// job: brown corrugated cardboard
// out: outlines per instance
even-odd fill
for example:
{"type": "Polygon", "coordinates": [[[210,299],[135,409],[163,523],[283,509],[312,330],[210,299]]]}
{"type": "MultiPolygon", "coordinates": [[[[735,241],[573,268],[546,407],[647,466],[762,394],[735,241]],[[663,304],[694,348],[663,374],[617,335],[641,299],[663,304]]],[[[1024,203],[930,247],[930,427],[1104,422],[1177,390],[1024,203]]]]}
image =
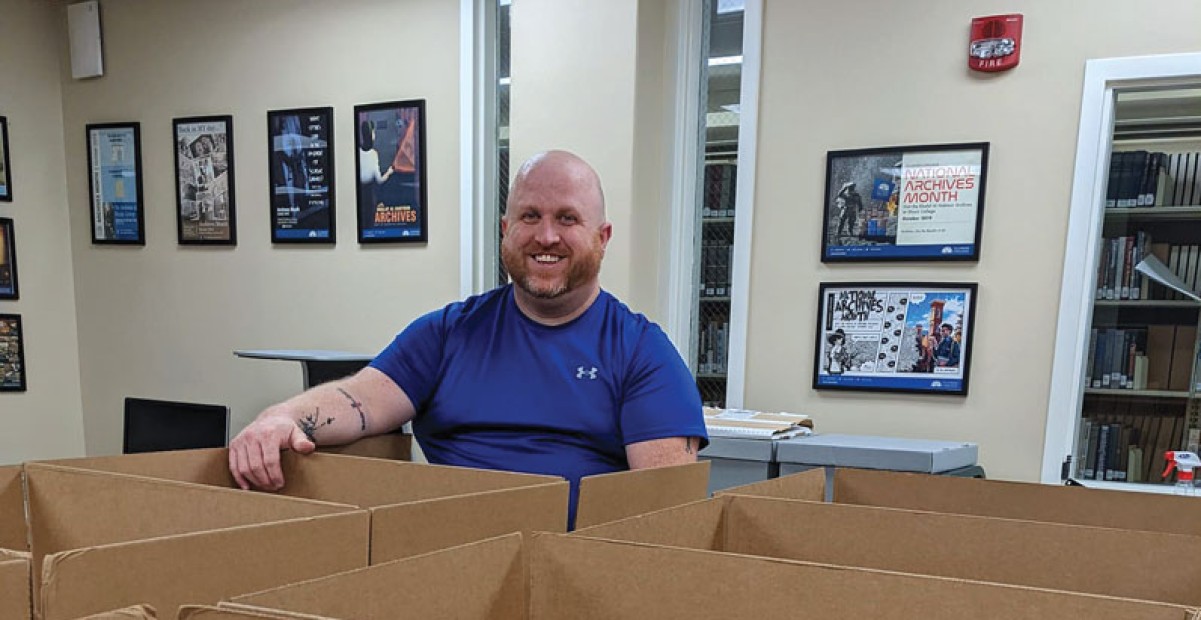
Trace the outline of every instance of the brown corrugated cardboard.
{"type": "Polygon", "coordinates": [[[703,499],[708,496],[708,489],[710,461],[704,461],[680,466],[638,470],[586,477],[581,480],[576,521],[576,526],[582,528],[660,509],[703,499]]]}
{"type": "Polygon", "coordinates": [[[28,535],[26,526],[22,482],[22,468],[18,466],[0,467],[0,549],[23,550],[28,550],[28,535]]]}
{"type": "Polygon", "coordinates": [[[220,605],[232,615],[219,618],[245,618],[257,613],[290,618],[313,617],[353,620],[448,618],[491,620],[560,619],[660,619],[733,618],[855,620],[957,620],[984,616],[992,620],[1043,618],[1091,620],[1188,620],[1195,610],[1164,604],[916,575],[546,534],[523,540],[515,534],[236,598],[220,605]],[[528,564],[528,578],[521,568],[528,564]]]}
{"type": "Polygon", "coordinates": [[[160,610],[164,617],[174,617],[180,604],[211,603],[242,593],[340,572],[366,565],[368,541],[367,514],[360,511],[206,531],[88,548],[47,555],[39,601],[43,620],[66,619],[143,600],[160,610]]]}
{"type": "Polygon", "coordinates": [[[535,486],[482,492],[381,507],[372,509],[372,530],[371,563],[377,564],[513,532],[566,532],[569,485],[565,480],[535,486]]]}
{"type": "MultiPolygon", "coordinates": [[[[266,619],[271,620],[288,619],[300,617],[289,614],[274,614],[216,607],[217,606],[185,606],[180,609],[179,620],[255,620],[266,619]]],[[[304,620],[330,620],[319,616],[304,615],[304,620]]]]}
{"type": "Polygon", "coordinates": [[[522,534],[504,536],[342,574],[230,599],[235,608],[270,613],[280,611],[346,619],[365,618],[459,618],[518,619],[527,617],[527,589],[522,534]]]}
{"type": "Polygon", "coordinates": [[[71,618],[138,603],[151,603],[166,617],[173,617],[180,603],[207,603],[235,593],[367,565],[369,514],[349,506],[132,476],[33,463],[25,465],[32,537],[35,601],[44,620],[71,618]]]}
{"type": "Polygon", "coordinates": [[[89,615],[78,620],[157,620],[159,617],[156,610],[152,606],[146,605],[136,605],[110,611],[89,615]]]}
{"type": "MultiPolygon", "coordinates": [[[[1059,523],[1196,535],[1201,535],[1201,503],[1193,498],[1062,486],[839,468],[834,473],[833,498],[838,503],[1010,518],[1059,523]]],[[[722,493],[820,501],[824,494],[824,477],[820,469],[750,485],[728,489],[722,493]]]]}
{"type": "Polygon", "coordinates": [[[772,557],[1133,598],[1185,605],[1201,605],[1201,565],[1189,562],[1173,562],[1171,571],[1162,570],[1166,558],[1189,558],[1201,555],[1201,537],[907,510],[730,495],[578,531],[575,535],[702,548],[706,539],[719,541],[710,550],[772,557]],[[721,505],[721,518],[694,519],[694,515],[713,508],[709,505],[721,505]]]}
{"type": "Polygon", "coordinates": [[[392,433],[363,438],[353,443],[341,446],[327,446],[321,447],[317,450],[324,453],[366,457],[392,460],[411,461],[411,455],[412,435],[392,433]]]}
{"type": "Polygon", "coordinates": [[[0,620],[29,620],[31,616],[31,597],[30,584],[31,574],[29,553],[10,551],[0,549],[0,620]]]}

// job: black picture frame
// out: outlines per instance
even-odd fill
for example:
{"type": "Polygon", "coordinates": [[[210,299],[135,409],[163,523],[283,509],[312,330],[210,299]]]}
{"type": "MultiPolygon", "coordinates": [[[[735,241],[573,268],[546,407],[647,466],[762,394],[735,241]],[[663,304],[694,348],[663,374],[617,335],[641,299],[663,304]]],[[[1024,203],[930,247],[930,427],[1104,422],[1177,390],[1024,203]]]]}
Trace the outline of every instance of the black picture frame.
{"type": "Polygon", "coordinates": [[[815,390],[834,390],[884,392],[901,392],[966,396],[968,392],[978,292],[977,283],[907,282],[824,282],[819,285],[812,385],[815,390]]]}
{"type": "Polygon", "coordinates": [[[967,143],[905,146],[829,151],[826,160],[826,177],[822,200],[821,259],[823,263],[855,262],[960,261],[979,261],[990,142],[967,143]]]}
{"type": "Polygon", "coordinates": [[[336,204],[332,106],[267,111],[268,145],[268,200],[271,224],[271,242],[282,244],[336,244],[336,204]]]}
{"type": "Polygon", "coordinates": [[[91,220],[91,238],[93,244],[134,245],[145,245],[145,231],[140,132],[140,122],[90,123],[85,128],[88,163],[89,197],[91,220]],[[132,190],[133,200],[127,200],[132,190]]]}
{"type": "Polygon", "coordinates": [[[12,218],[0,218],[0,300],[19,300],[19,287],[14,222],[12,218]]]}
{"type": "Polygon", "coordinates": [[[230,115],[175,118],[173,123],[176,199],[177,240],[180,245],[237,245],[237,232],[233,119],[230,115]]]}
{"type": "Polygon", "coordinates": [[[362,244],[379,243],[426,243],[428,239],[428,221],[425,99],[354,105],[354,132],[356,147],[356,213],[358,242],[362,244]],[[378,167],[381,162],[394,162],[385,170],[378,167]],[[373,173],[367,165],[377,166],[373,173]],[[393,166],[399,160],[402,166],[393,166]]]}
{"type": "Polygon", "coordinates": [[[10,159],[9,130],[8,121],[6,116],[0,116],[0,202],[12,202],[13,198],[13,184],[11,163],[10,159]]]}
{"type": "Polygon", "coordinates": [[[15,314],[0,314],[0,392],[25,392],[27,388],[27,380],[24,353],[24,338],[21,315],[15,314]]]}

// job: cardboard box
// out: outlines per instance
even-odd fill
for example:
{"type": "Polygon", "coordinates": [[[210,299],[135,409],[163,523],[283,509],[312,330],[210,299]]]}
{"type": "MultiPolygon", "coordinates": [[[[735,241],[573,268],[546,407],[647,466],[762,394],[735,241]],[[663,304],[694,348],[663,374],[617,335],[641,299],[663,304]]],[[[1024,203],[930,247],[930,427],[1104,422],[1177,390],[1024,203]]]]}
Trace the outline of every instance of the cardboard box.
{"type": "Polygon", "coordinates": [[[1201,606],[1201,563],[1169,560],[1201,557],[1201,537],[885,508],[729,495],[577,531],[575,535],[858,567],[1157,601],[1180,605],[1201,606]],[[1164,570],[1165,561],[1171,561],[1171,570],[1164,570]]]}
{"type": "MultiPolygon", "coordinates": [[[[378,563],[516,531],[566,532],[569,483],[558,477],[370,459],[324,454],[301,455],[285,451],[280,457],[286,483],[282,495],[328,501],[370,509],[372,522],[371,563],[378,563]]],[[[578,521],[592,525],[707,497],[708,462],[681,466],[586,477],[581,484],[578,521]]],[[[235,486],[228,469],[228,452],[223,449],[211,449],[51,461],[57,465],[131,474],[224,487],[235,486]]]]}
{"type": "Polygon", "coordinates": [[[90,615],[78,620],[157,620],[159,616],[153,607],[146,605],[135,605],[111,611],[90,615]]]}
{"type": "Polygon", "coordinates": [[[25,514],[22,477],[22,468],[18,466],[0,467],[0,549],[6,549],[22,551],[28,551],[28,535],[25,514]]]}
{"type": "Polygon", "coordinates": [[[839,434],[818,434],[779,441],[775,458],[780,464],[781,474],[793,473],[802,468],[822,466],[849,467],[884,470],[938,473],[975,465],[978,457],[978,446],[971,443],[839,434]]]}
{"type": "Polygon", "coordinates": [[[31,463],[24,465],[29,504],[35,610],[43,620],[68,619],[142,603],[154,606],[163,617],[172,618],[183,603],[214,603],[231,595],[366,566],[368,555],[369,514],[349,506],[96,471],[81,470],[46,464],[31,463]]]}
{"type": "Polygon", "coordinates": [[[529,539],[511,535],[244,596],[220,604],[227,615],[183,615],[189,620],[208,620],[263,617],[278,618],[329,618],[345,620],[392,618],[444,618],[504,620],[651,618],[659,619],[734,618],[850,620],[873,619],[959,620],[986,614],[990,620],[1025,620],[1031,618],[1110,620],[1186,620],[1194,610],[1179,606],[967,581],[647,545],[642,545],[541,533],[529,539]]]}
{"type": "MultiPolygon", "coordinates": [[[[179,620],[277,620],[291,618],[295,616],[251,612],[242,610],[221,608],[214,606],[186,606],[180,609],[179,620]]],[[[305,620],[328,620],[317,616],[306,616],[305,620]]]]}
{"type": "MultiPolygon", "coordinates": [[[[340,503],[369,510],[371,526],[371,562],[381,562],[516,531],[566,531],[569,484],[562,478],[317,453],[308,456],[285,451],[280,457],[286,483],[279,495],[340,503]]],[[[229,488],[236,486],[228,470],[228,452],[224,448],[61,460],[52,464],[96,471],[106,471],[229,488]]]]}
{"type": "Polygon", "coordinates": [[[582,528],[699,500],[708,497],[710,462],[704,461],[684,465],[629,471],[585,477],[581,479],[576,522],[577,528],[582,528]]]}
{"type": "MultiPolygon", "coordinates": [[[[1113,528],[1196,535],[1201,535],[1201,502],[1188,497],[1027,483],[850,469],[836,469],[833,478],[833,501],[839,503],[986,516],[1113,528]]],[[[750,485],[727,489],[723,493],[820,501],[826,494],[825,477],[819,469],[750,485]]]]}
{"type": "Polygon", "coordinates": [[[13,551],[0,549],[0,620],[29,620],[31,616],[31,574],[29,553],[13,551]]]}
{"type": "Polygon", "coordinates": [[[407,461],[412,461],[412,436],[408,434],[391,433],[366,437],[350,444],[339,446],[328,446],[320,447],[317,451],[323,453],[407,461]]]}

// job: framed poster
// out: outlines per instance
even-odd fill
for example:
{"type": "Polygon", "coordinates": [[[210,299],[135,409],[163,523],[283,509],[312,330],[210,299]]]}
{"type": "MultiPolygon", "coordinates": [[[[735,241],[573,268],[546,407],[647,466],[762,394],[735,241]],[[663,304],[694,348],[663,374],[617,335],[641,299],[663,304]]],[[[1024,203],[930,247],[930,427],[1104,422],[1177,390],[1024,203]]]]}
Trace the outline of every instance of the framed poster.
{"type": "Polygon", "coordinates": [[[893,147],[828,152],[823,215],[822,262],[879,261],[975,261],[979,259],[989,142],[944,145],[893,147]]]}
{"type": "Polygon", "coordinates": [[[18,277],[16,258],[15,237],[13,220],[9,218],[0,218],[0,300],[15,300],[19,298],[18,277]]]}
{"type": "Polygon", "coordinates": [[[180,118],[173,120],[175,148],[177,221],[178,244],[236,245],[236,224],[232,116],[220,116],[180,118]]]}
{"type": "Polygon", "coordinates": [[[92,243],[145,245],[141,160],[140,155],[140,123],[130,122],[86,125],[92,232],[92,243]]]}
{"type": "Polygon", "coordinates": [[[977,287],[975,283],[856,283],[820,283],[814,362],[813,389],[828,389],[967,395],[977,287]]]}
{"type": "Polygon", "coordinates": [[[0,392],[8,391],[21,392],[26,391],[26,375],[24,361],[23,338],[21,316],[14,314],[0,314],[0,392]]]}
{"type": "Polygon", "coordinates": [[[333,149],[333,107],[271,111],[267,113],[268,131],[269,177],[272,243],[313,243],[332,244],[336,242],[333,149]]]}
{"type": "Polygon", "coordinates": [[[12,188],[11,169],[9,153],[8,127],[7,118],[0,115],[0,201],[8,202],[12,202],[12,188]]]}
{"type": "Polygon", "coordinates": [[[357,143],[356,174],[358,238],[359,243],[402,242],[425,243],[428,236],[427,225],[425,125],[425,100],[411,100],[354,106],[354,114],[357,143]]]}

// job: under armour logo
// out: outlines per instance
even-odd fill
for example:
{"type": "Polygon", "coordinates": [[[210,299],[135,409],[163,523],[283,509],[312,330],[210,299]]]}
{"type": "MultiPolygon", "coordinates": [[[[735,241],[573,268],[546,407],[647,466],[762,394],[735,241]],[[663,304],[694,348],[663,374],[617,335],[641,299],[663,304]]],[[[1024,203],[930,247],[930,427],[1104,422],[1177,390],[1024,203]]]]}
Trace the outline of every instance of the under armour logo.
{"type": "Polygon", "coordinates": [[[586,377],[591,380],[597,379],[597,375],[598,369],[595,367],[591,367],[590,369],[586,369],[582,366],[577,367],[576,378],[578,379],[582,379],[586,377]]]}

